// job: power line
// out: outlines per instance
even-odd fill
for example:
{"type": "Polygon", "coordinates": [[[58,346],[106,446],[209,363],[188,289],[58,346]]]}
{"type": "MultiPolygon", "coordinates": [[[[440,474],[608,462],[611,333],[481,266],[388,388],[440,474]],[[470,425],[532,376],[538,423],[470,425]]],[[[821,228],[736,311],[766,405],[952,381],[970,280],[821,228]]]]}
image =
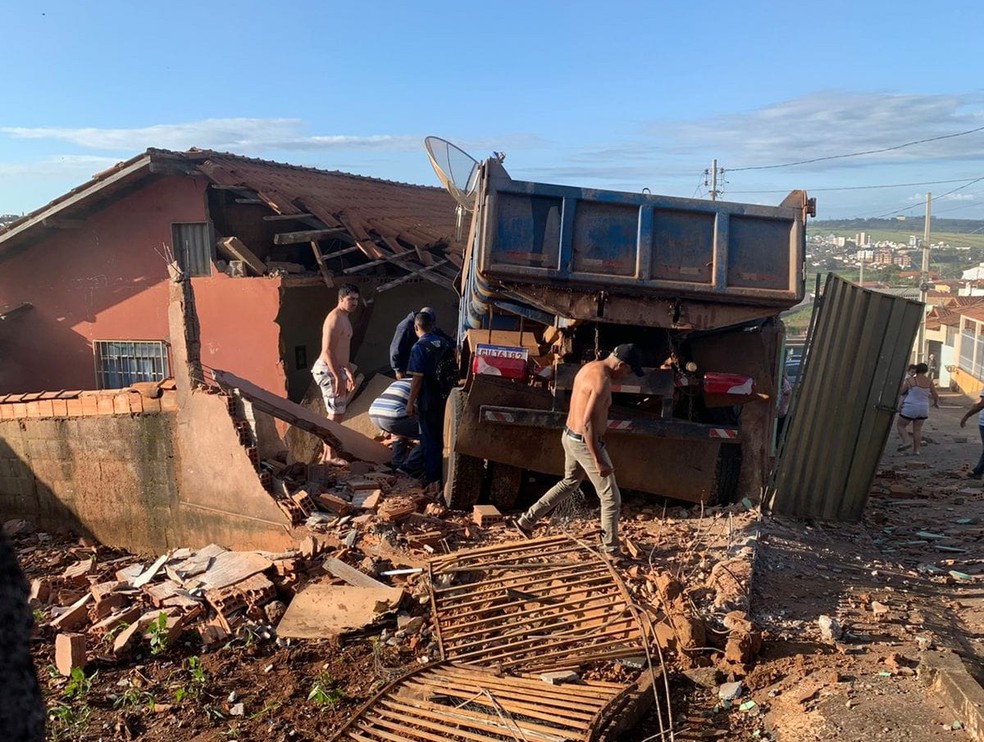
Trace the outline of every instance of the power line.
{"type": "MultiPolygon", "coordinates": [[[[862,190],[902,187],[908,187],[954,183],[959,182],[966,182],[965,178],[954,179],[906,183],[875,185],[840,187],[818,188],[808,188],[809,193],[841,191],[862,190]]],[[[787,193],[789,189],[764,190],[752,190],[730,191],[731,194],[760,194],[787,193]]]]}
{"type": "Polygon", "coordinates": [[[950,134],[926,138],[893,146],[856,152],[837,155],[832,155],[786,163],[762,166],[751,166],[727,169],[732,172],[740,171],[763,170],[795,166],[819,162],[874,154],[897,150],[920,144],[958,137],[978,132],[984,131],[984,125],[973,129],[950,134]]]}
{"type": "MultiPolygon", "coordinates": [[[[908,204],[902,207],[871,217],[866,217],[876,219],[888,217],[919,206],[921,205],[917,203],[915,204],[908,204]]],[[[973,184],[984,180],[984,175],[966,182],[962,185],[936,197],[937,200],[941,199],[973,184]]],[[[866,218],[864,217],[857,217],[860,218],[866,218]]]]}

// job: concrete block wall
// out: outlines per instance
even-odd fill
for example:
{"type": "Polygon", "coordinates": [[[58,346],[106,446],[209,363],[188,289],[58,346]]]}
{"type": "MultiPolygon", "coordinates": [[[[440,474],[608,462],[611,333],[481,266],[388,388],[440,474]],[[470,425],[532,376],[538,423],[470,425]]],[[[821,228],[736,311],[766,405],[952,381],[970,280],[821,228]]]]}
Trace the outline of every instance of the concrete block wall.
{"type": "Polygon", "coordinates": [[[135,415],[111,414],[65,418],[24,417],[16,420],[0,419],[0,510],[4,519],[25,518],[48,530],[71,530],[87,534],[106,544],[125,544],[134,551],[153,552],[160,546],[161,536],[169,531],[172,507],[177,495],[174,466],[173,415],[164,413],[135,415]]]}
{"type": "Polygon", "coordinates": [[[226,396],[194,392],[181,410],[173,388],[155,400],[127,391],[67,392],[68,398],[53,398],[57,393],[0,396],[0,519],[24,518],[49,531],[73,531],[137,553],[158,554],[177,546],[202,547],[213,541],[229,547],[279,549],[290,543],[285,517],[264,489],[230,416],[226,396]],[[67,409],[78,415],[57,415],[67,409]]]}

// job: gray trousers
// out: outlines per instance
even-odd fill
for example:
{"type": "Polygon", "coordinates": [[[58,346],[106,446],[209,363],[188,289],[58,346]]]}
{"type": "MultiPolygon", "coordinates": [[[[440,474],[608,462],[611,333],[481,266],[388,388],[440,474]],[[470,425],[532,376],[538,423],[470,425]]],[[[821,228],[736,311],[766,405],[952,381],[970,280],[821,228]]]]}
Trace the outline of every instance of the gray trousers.
{"type": "MultiPolygon", "coordinates": [[[[589,479],[597,492],[601,503],[602,544],[606,551],[617,551],[619,547],[617,525],[621,502],[620,492],[613,473],[605,477],[601,476],[585,443],[572,438],[566,432],[562,432],[562,444],[565,454],[565,477],[548,491],[519,518],[519,522],[523,527],[528,528],[574,493],[586,477],[589,479]]],[[[611,466],[607,451],[602,447],[600,452],[603,462],[611,466]]]]}

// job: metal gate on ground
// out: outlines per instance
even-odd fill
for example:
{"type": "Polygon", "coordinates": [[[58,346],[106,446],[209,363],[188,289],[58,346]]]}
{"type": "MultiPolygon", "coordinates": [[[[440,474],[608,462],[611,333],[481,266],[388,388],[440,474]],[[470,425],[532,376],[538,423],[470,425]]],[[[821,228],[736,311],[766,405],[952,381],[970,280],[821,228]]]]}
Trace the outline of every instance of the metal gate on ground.
{"type": "Polygon", "coordinates": [[[863,512],[885,443],[890,433],[900,387],[923,311],[923,303],[866,290],[830,273],[827,278],[814,329],[805,350],[805,361],[795,392],[773,474],[765,494],[764,503],[772,513],[823,520],[858,520],[863,512]]]}

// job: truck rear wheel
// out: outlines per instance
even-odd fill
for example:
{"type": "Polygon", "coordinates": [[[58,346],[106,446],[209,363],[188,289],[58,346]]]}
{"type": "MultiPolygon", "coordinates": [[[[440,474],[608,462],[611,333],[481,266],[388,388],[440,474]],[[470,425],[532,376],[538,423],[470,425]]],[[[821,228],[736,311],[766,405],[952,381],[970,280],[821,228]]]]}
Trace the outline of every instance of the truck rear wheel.
{"type": "Polygon", "coordinates": [[[741,464],[741,445],[727,444],[722,444],[717,458],[714,485],[711,502],[718,504],[728,504],[736,501],[737,497],[741,464]]]}
{"type": "Polygon", "coordinates": [[[459,422],[464,410],[465,398],[463,389],[454,388],[447,401],[444,424],[444,447],[445,473],[444,498],[449,508],[460,510],[470,510],[476,503],[480,495],[484,469],[484,460],[455,452],[454,448],[459,422]]]}
{"type": "Polygon", "coordinates": [[[518,499],[522,482],[523,469],[510,465],[494,462],[489,462],[490,474],[490,502],[502,511],[513,509],[518,499]]]}

